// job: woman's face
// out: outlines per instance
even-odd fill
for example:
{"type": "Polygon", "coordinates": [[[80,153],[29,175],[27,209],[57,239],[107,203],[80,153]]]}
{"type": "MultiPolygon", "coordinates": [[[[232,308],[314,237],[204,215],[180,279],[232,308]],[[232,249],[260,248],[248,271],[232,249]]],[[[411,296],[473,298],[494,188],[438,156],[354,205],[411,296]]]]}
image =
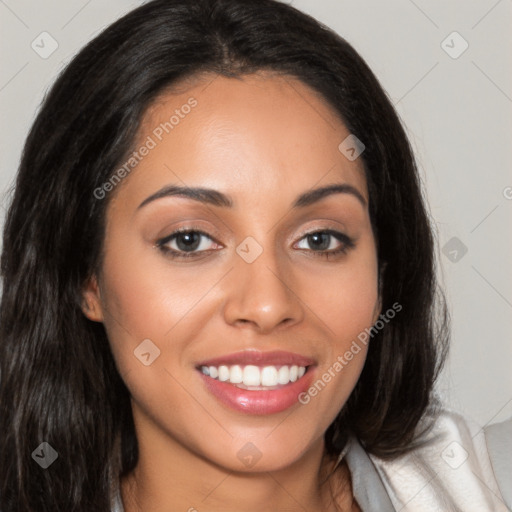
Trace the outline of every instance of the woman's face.
{"type": "Polygon", "coordinates": [[[102,274],[87,287],[88,317],[104,323],[119,370],[130,392],[141,455],[146,449],[158,454],[187,454],[236,471],[264,471],[282,469],[323,444],[323,435],[353,390],[364,364],[367,349],[356,337],[377,319],[379,312],[377,255],[368,210],[368,195],[361,158],[349,159],[337,147],[351,134],[318,95],[298,80],[259,73],[239,79],[204,77],[178,92],[163,94],[145,114],[136,146],[136,165],[118,186],[108,209],[102,274]],[[340,187],[330,193],[314,192],[335,185],[340,187]],[[196,187],[205,191],[189,194],[196,187]]]}

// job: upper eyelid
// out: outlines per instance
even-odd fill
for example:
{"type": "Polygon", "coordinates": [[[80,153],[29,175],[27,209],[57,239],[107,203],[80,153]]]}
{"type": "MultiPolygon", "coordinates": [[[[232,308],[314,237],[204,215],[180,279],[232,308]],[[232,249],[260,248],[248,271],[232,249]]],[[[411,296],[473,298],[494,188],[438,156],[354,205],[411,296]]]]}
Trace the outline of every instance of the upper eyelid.
{"type": "Polygon", "coordinates": [[[334,233],[336,233],[349,237],[346,233],[339,228],[325,227],[321,228],[321,227],[317,228],[312,228],[301,231],[299,235],[298,235],[300,240],[301,239],[309,235],[321,232],[327,232],[334,235],[334,233]]]}

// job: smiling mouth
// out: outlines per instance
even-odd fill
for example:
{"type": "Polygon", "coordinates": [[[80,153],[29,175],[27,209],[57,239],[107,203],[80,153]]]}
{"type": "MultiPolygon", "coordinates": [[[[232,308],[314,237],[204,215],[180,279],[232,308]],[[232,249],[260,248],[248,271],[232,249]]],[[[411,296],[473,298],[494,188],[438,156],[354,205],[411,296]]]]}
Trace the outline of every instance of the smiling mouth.
{"type": "Polygon", "coordinates": [[[241,351],[198,362],[195,367],[198,374],[202,380],[206,390],[225,406],[233,410],[247,414],[265,415],[279,413],[297,404],[299,395],[307,390],[315,376],[316,360],[306,356],[286,351],[263,351],[251,349],[241,351]]]}
{"type": "Polygon", "coordinates": [[[247,365],[212,365],[210,366],[200,366],[199,369],[203,374],[215,380],[233,385],[241,389],[260,391],[278,389],[295,382],[302,377],[308,370],[309,366],[290,365],[269,365],[265,366],[247,365]]]}

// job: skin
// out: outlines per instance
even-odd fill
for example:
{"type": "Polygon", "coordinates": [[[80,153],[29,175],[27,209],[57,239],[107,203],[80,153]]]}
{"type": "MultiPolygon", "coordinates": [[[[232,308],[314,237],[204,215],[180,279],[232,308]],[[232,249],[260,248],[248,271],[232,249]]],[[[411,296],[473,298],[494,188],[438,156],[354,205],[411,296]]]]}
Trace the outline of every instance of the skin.
{"type": "MultiPolygon", "coordinates": [[[[108,207],[104,257],[101,274],[93,277],[84,290],[84,313],[91,319],[105,324],[117,366],[130,392],[139,450],[139,461],[134,471],[120,483],[126,512],[182,510],[239,511],[284,510],[333,510],[331,487],[337,490],[336,502],[346,510],[359,510],[353,500],[349,471],[342,463],[326,485],[321,483],[335,462],[324,455],[323,435],[351,393],[364,365],[366,346],[306,405],[297,404],[281,413],[253,416],[229,409],[208,392],[195,366],[199,361],[247,349],[284,350],[311,357],[317,361],[317,379],[347,350],[358,334],[376,321],[380,312],[377,253],[368,211],[368,193],[361,158],[350,162],[337,148],[350,132],[316,92],[295,79],[262,72],[239,79],[205,75],[161,95],[147,111],[140,128],[138,145],[192,96],[198,105],[151,150],[117,189],[108,207]],[[171,184],[212,188],[232,197],[233,208],[203,204],[186,197],[164,197],[139,208],[140,203],[162,188],[171,184]],[[179,227],[202,229],[212,238],[202,237],[199,256],[186,259],[171,259],[156,244],[179,227]],[[306,234],[328,229],[339,231],[354,240],[354,247],[327,260],[306,234]],[[364,205],[350,193],[335,193],[305,208],[291,208],[293,201],[305,191],[335,183],[350,184],[365,200],[364,205]],[[253,263],[247,263],[235,250],[247,236],[253,237],[264,251],[253,263]],[[148,338],[160,349],[160,356],[146,367],[134,355],[135,348],[148,338]],[[245,467],[236,453],[250,441],[262,455],[253,467],[245,467]]],[[[329,252],[344,245],[331,236],[329,252]]],[[[176,239],[167,246],[179,250],[176,239]]]]}

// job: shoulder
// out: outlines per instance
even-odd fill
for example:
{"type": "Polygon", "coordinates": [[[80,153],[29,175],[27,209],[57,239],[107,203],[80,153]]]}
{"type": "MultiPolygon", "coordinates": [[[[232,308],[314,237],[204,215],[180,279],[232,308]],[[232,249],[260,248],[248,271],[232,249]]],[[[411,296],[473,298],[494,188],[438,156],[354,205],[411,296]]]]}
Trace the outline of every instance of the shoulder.
{"type": "Polygon", "coordinates": [[[390,461],[370,456],[396,509],[404,512],[408,511],[421,512],[442,510],[447,512],[452,510],[505,512],[510,510],[506,505],[506,492],[498,472],[510,474],[512,457],[506,458],[494,455],[501,451],[506,444],[511,451],[511,435],[512,419],[503,425],[483,428],[476,423],[449,409],[444,408],[425,417],[423,426],[429,423],[430,427],[418,446],[409,452],[390,461]]]}

